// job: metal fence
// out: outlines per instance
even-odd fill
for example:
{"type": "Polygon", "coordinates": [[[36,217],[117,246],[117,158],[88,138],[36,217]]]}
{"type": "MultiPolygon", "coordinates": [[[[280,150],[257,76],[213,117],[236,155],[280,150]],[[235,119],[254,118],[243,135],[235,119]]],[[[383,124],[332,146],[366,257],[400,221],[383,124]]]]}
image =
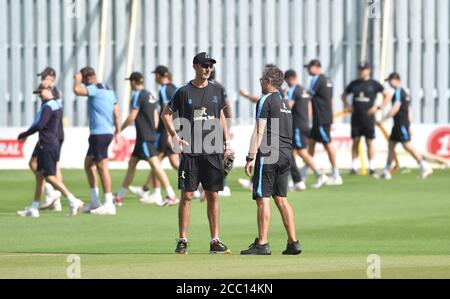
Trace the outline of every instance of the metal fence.
{"type": "MultiPolygon", "coordinates": [[[[252,119],[254,107],[247,100],[239,98],[238,89],[244,88],[256,93],[260,92],[258,81],[265,63],[275,63],[284,69],[293,68],[299,72],[304,85],[308,79],[301,66],[308,60],[319,57],[335,83],[335,109],[342,109],[339,97],[345,85],[355,78],[361,44],[360,40],[364,7],[371,5],[373,15],[370,21],[368,59],[374,65],[374,77],[379,78],[382,18],[377,15],[381,12],[382,1],[370,0],[139,0],[139,12],[134,60],[134,69],[145,73],[149,90],[158,90],[149,73],[158,64],[166,64],[172,69],[175,83],[180,84],[194,77],[191,63],[194,53],[205,50],[218,60],[218,78],[226,87],[239,121],[243,123],[252,119]]],[[[39,104],[31,92],[38,83],[37,73],[49,64],[58,71],[58,86],[63,92],[65,115],[70,126],[86,126],[86,100],[74,96],[72,92],[73,76],[75,71],[88,64],[97,69],[98,63],[102,0],[0,0],[0,126],[23,126],[31,124],[39,104]]],[[[394,9],[390,18],[392,35],[389,44],[388,71],[399,70],[412,95],[415,121],[425,123],[448,123],[450,114],[449,37],[449,23],[450,9],[448,0],[394,0],[394,9]]],[[[110,0],[106,49],[105,82],[117,91],[124,108],[129,100],[123,98],[125,84],[131,0],[110,0]]]]}

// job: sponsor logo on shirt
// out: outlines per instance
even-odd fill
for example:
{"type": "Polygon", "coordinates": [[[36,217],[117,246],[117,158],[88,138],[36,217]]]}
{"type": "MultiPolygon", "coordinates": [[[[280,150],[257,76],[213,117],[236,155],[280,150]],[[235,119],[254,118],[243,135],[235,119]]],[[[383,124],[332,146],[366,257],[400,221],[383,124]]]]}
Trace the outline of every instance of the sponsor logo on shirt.
{"type": "Polygon", "coordinates": [[[207,108],[205,107],[203,107],[199,110],[194,110],[194,116],[193,120],[196,121],[202,121],[211,120],[215,119],[215,116],[209,116],[207,112],[207,108]]]}
{"type": "Polygon", "coordinates": [[[286,103],[283,102],[283,108],[280,109],[280,112],[288,114],[290,114],[293,112],[288,108],[290,107],[287,107],[286,103]]]}

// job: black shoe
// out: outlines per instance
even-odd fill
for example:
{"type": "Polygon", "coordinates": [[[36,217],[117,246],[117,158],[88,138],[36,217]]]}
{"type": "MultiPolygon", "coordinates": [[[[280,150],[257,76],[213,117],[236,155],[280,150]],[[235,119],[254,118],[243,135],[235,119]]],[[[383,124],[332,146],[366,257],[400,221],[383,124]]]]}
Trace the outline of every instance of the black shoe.
{"type": "Polygon", "coordinates": [[[286,250],[281,254],[285,255],[297,255],[301,254],[302,250],[301,251],[301,246],[299,241],[297,241],[291,244],[287,244],[286,250]]]}
{"type": "Polygon", "coordinates": [[[181,240],[178,240],[177,246],[175,250],[175,253],[182,254],[188,254],[188,250],[187,249],[189,245],[189,243],[185,241],[181,240]]]}
{"type": "Polygon", "coordinates": [[[249,249],[242,251],[241,250],[241,255],[271,255],[270,247],[269,244],[266,244],[262,245],[258,243],[260,239],[256,238],[254,243],[249,246],[249,249]]]}
{"type": "Polygon", "coordinates": [[[227,249],[229,248],[219,240],[216,240],[210,243],[210,253],[213,254],[231,254],[231,250],[227,249]]]}
{"type": "Polygon", "coordinates": [[[350,176],[354,176],[358,174],[357,170],[353,169],[351,169],[349,173],[350,176]]]}
{"type": "Polygon", "coordinates": [[[369,175],[371,176],[375,176],[376,173],[375,170],[370,169],[369,171],[369,175]]]}

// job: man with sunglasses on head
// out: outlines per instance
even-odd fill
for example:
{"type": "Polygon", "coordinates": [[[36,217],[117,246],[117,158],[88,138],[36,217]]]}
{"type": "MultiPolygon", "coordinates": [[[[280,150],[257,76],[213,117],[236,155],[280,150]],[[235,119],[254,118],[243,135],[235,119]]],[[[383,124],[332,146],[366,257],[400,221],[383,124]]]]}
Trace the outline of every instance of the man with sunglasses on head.
{"type": "Polygon", "coordinates": [[[226,107],[225,100],[225,92],[222,87],[209,81],[213,67],[216,62],[205,51],[194,56],[193,65],[196,74],[196,78],[178,89],[165,109],[162,118],[167,129],[174,142],[174,146],[181,152],[181,158],[179,170],[179,189],[181,189],[181,201],[179,207],[179,239],[175,252],[179,254],[188,254],[188,229],[191,205],[194,194],[201,183],[205,191],[211,235],[210,253],[231,253],[227,246],[220,241],[219,234],[219,207],[218,192],[224,189],[224,160],[233,155],[233,151],[229,148],[230,144],[224,111],[226,107]],[[181,131],[178,133],[174,125],[173,116],[178,111],[181,131]]]}

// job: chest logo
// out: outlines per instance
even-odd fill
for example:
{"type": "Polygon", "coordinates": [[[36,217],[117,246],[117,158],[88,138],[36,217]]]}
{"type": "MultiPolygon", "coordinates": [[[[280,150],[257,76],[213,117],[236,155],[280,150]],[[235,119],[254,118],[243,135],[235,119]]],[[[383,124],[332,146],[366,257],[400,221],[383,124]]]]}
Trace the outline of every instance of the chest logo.
{"type": "Polygon", "coordinates": [[[218,102],[218,97],[216,96],[214,96],[212,100],[212,102],[217,104],[218,102]]]}

